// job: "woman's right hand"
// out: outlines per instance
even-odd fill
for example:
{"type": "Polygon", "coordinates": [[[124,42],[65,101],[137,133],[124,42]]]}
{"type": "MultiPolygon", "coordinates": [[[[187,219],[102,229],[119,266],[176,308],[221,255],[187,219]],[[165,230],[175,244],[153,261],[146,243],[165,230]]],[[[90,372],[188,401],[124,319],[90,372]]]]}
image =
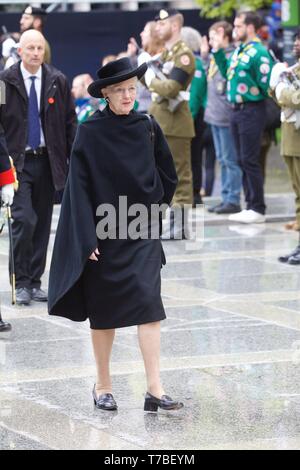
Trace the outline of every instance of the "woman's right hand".
{"type": "Polygon", "coordinates": [[[100,253],[97,247],[96,250],[91,254],[92,255],[88,258],[93,261],[97,261],[97,262],[99,261],[97,257],[98,256],[100,256],[100,253]]]}
{"type": "Polygon", "coordinates": [[[204,35],[201,39],[201,46],[200,48],[201,56],[203,59],[207,59],[208,56],[210,51],[209,43],[207,38],[208,37],[204,35]]]}

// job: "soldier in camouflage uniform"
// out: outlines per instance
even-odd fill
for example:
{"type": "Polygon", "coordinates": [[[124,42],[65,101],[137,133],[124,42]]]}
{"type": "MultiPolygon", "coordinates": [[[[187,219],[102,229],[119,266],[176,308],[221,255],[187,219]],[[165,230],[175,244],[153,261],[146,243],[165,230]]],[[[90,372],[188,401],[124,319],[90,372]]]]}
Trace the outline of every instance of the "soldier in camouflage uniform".
{"type": "Polygon", "coordinates": [[[236,149],[239,163],[243,172],[243,184],[247,208],[239,213],[230,215],[229,220],[245,223],[260,223],[265,221],[265,208],[262,170],[260,163],[260,151],[262,135],[265,124],[266,116],[265,100],[268,96],[269,80],[273,64],[273,60],[266,48],[263,46],[256,33],[260,25],[260,18],[253,12],[245,12],[237,15],[234,24],[236,39],[241,41],[240,45],[228,60],[223,50],[219,48],[220,42],[216,36],[213,50],[215,59],[221,73],[227,80],[227,98],[233,109],[230,126],[236,149]]]}
{"type": "MultiPolygon", "coordinates": [[[[37,7],[33,7],[29,5],[25,9],[20,20],[20,34],[31,29],[35,29],[43,34],[43,31],[46,20],[47,15],[47,11],[45,9],[37,7]]],[[[20,60],[17,50],[19,46],[18,42],[14,40],[12,34],[2,43],[2,54],[5,61],[5,69],[9,68],[20,60]]],[[[44,63],[51,64],[51,49],[48,42],[44,37],[45,41],[45,46],[44,63]]]]}
{"type": "MultiPolygon", "coordinates": [[[[282,109],[282,113],[281,117],[282,123],[282,129],[281,152],[287,165],[295,193],[296,197],[296,216],[298,228],[300,226],[300,28],[295,37],[294,52],[299,61],[294,66],[287,68],[286,64],[277,64],[272,71],[271,82],[271,86],[276,96],[277,101],[282,109]]],[[[298,245],[290,254],[279,257],[279,261],[285,263],[292,265],[300,265],[300,238],[298,245]]]]}
{"type": "MultiPolygon", "coordinates": [[[[173,201],[183,214],[182,207],[186,204],[192,204],[192,198],[193,194],[192,187],[191,158],[191,141],[195,134],[193,119],[189,107],[189,93],[186,92],[193,78],[195,70],[195,61],[193,53],[181,39],[181,29],[183,25],[183,16],[175,10],[161,10],[155,19],[157,23],[157,32],[160,38],[164,39],[166,51],[159,57],[163,65],[162,70],[165,79],[157,78],[150,67],[146,73],[145,78],[146,85],[152,93],[153,102],[150,108],[150,112],[158,121],[166,137],[174,159],[178,178],[178,185],[173,201]],[[179,101],[173,106],[171,100],[179,101]]],[[[178,226],[178,231],[175,226],[177,218],[172,217],[173,212],[171,212],[171,233],[166,235],[167,239],[180,238],[176,232],[181,231],[183,238],[185,235],[182,222],[178,226]]]]}

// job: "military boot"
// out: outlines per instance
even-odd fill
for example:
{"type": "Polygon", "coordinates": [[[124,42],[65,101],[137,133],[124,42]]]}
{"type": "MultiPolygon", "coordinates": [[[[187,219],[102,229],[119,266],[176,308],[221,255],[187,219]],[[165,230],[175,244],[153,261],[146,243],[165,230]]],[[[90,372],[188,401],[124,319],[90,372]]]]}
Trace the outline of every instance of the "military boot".
{"type": "Polygon", "coordinates": [[[300,264],[300,239],[297,247],[290,253],[279,257],[278,260],[283,263],[287,263],[293,265],[295,265],[300,264]]]}
{"type": "Polygon", "coordinates": [[[162,233],[161,240],[165,241],[172,240],[190,240],[190,233],[189,229],[188,220],[189,213],[188,209],[183,210],[185,209],[178,207],[171,208],[168,226],[166,228],[162,233]]]}
{"type": "Polygon", "coordinates": [[[293,265],[300,265],[300,234],[299,236],[299,242],[298,246],[295,251],[289,258],[288,260],[288,264],[293,265]]]}
{"type": "Polygon", "coordinates": [[[1,316],[1,312],[0,314],[0,333],[3,332],[7,332],[11,330],[11,325],[8,323],[3,321],[1,316]]]}

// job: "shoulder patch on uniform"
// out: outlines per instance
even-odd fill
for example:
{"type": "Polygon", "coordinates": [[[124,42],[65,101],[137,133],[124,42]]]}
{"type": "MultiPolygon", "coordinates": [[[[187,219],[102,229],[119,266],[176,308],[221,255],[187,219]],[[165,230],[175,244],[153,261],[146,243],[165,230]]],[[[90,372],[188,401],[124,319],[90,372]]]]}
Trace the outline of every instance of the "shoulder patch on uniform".
{"type": "Polygon", "coordinates": [[[201,70],[196,70],[194,76],[197,78],[201,78],[203,74],[201,70]]]}
{"type": "Polygon", "coordinates": [[[182,65],[187,66],[191,63],[191,61],[190,57],[186,54],[185,54],[180,57],[180,61],[182,65]]]}
{"type": "Polygon", "coordinates": [[[263,62],[269,64],[270,63],[270,59],[266,57],[262,57],[260,58],[261,62],[263,62]]]}

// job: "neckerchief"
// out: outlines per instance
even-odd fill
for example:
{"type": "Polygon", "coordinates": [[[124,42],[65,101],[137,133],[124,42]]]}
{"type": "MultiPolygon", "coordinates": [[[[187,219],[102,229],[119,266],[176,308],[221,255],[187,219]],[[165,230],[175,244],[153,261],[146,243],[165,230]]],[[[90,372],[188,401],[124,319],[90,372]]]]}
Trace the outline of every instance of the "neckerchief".
{"type": "Polygon", "coordinates": [[[232,72],[238,65],[241,59],[247,51],[251,49],[254,44],[261,43],[261,41],[258,37],[253,40],[247,43],[242,43],[234,52],[230,63],[229,72],[232,72]]]}

